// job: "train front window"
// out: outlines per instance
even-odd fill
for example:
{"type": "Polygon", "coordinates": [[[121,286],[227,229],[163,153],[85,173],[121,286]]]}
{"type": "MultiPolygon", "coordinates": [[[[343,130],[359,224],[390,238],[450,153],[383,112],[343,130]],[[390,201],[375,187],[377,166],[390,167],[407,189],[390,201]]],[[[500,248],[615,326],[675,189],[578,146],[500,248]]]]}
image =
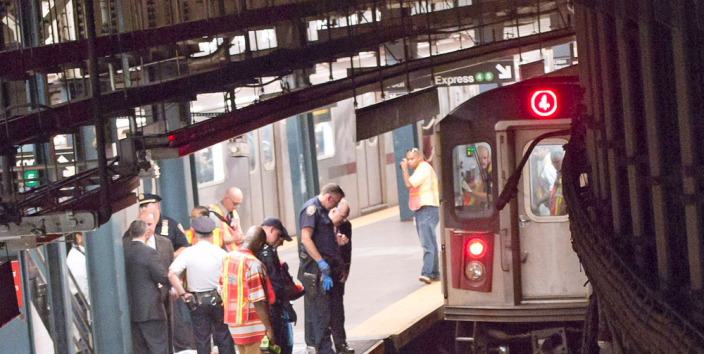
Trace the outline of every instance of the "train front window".
{"type": "Polygon", "coordinates": [[[561,166],[564,155],[563,144],[554,142],[543,145],[536,146],[531,153],[528,164],[528,172],[523,176],[528,178],[529,201],[530,205],[525,209],[529,209],[536,219],[549,219],[554,216],[563,216],[567,214],[566,205],[563,198],[561,166]]]}
{"type": "Polygon", "coordinates": [[[490,216],[493,212],[494,200],[493,202],[492,169],[492,153],[490,145],[485,142],[479,142],[463,145],[458,145],[453,150],[453,172],[454,179],[453,183],[455,202],[455,210],[458,217],[463,218],[484,218],[490,216]]]}

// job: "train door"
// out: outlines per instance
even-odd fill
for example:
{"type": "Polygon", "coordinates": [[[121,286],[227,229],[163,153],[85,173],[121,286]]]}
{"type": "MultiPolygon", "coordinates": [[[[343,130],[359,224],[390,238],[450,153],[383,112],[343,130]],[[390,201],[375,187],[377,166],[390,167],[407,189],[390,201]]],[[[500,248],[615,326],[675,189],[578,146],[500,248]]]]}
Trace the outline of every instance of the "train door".
{"type": "Polygon", "coordinates": [[[357,174],[359,193],[359,202],[361,210],[382,204],[382,182],[379,145],[379,137],[376,136],[357,143],[356,149],[357,151],[357,174]]]}
{"type": "Polygon", "coordinates": [[[588,294],[584,285],[587,279],[582,269],[576,254],[572,249],[568,218],[562,194],[561,177],[561,164],[564,153],[562,146],[567,143],[567,137],[543,140],[530,152],[526,151],[531,143],[538,135],[555,130],[554,127],[542,129],[518,129],[513,132],[514,139],[513,150],[516,155],[514,161],[519,161],[526,152],[531,154],[523,172],[522,179],[518,186],[518,220],[514,220],[518,225],[521,258],[521,285],[523,301],[540,300],[554,300],[574,298],[584,299],[588,294]]]}
{"type": "Polygon", "coordinates": [[[278,200],[278,186],[276,172],[276,157],[273,125],[268,125],[260,129],[247,133],[247,139],[250,150],[249,168],[250,172],[250,194],[245,198],[250,198],[252,225],[257,224],[267,217],[279,215],[278,200]]]}

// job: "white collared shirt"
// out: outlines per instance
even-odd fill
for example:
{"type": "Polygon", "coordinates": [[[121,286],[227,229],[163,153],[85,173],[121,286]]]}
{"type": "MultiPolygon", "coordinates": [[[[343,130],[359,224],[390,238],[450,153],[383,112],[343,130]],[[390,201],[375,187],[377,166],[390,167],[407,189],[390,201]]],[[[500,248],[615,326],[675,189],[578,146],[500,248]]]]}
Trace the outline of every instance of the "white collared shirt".
{"type": "Polygon", "coordinates": [[[174,260],[169,269],[173,271],[180,276],[184,270],[187,270],[187,278],[188,290],[192,292],[197,292],[213,290],[218,288],[220,273],[222,269],[224,259],[227,253],[221,248],[212,244],[206,240],[201,239],[198,243],[183,250],[181,254],[174,260]]]}

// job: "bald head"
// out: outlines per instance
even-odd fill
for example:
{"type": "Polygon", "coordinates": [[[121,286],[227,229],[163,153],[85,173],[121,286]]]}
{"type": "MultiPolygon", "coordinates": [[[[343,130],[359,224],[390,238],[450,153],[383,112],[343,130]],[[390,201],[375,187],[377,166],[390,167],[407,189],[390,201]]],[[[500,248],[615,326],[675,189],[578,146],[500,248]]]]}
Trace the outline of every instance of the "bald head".
{"type": "Polygon", "coordinates": [[[338,226],[345,222],[348,217],[350,212],[350,208],[346,200],[347,199],[343,199],[338,203],[337,207],[331,209],[329,213],[329,217],[334,224],[338,226]]]}
{"type": "Polygon", "coordinates": [[[259,253],[263,249],[266,244],[266,233],[261,226],[251,226],[247,231],[244,237],[243,244],[239,247],[250,250],[255,255],[259,253]]]}
{"type": "Polygon", "coordinates": [[[144,221],[146,224],[146,230],[145,235],[147,239],[151,237],[154,233],[157,220],[156,220],[155,216],[152,212],[145,210],[144,210],[138,215],[138,219],[144,221]]]}
{"type": "Polygon", "coordinates": [[[221,203],[225,207],[228,212],[238,209],[243,200],[243,193],[239,188],[235,187],[230,187],[226,192],[221,203]]]}

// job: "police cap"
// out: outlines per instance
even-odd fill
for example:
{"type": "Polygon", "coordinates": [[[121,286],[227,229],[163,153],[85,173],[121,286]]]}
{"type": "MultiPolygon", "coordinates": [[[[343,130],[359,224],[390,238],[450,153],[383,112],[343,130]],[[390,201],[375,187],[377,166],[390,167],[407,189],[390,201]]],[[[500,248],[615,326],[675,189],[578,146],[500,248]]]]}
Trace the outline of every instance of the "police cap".
{"type": "Polygon", "coordinates": [[[212,233],[216,226],[215,222],[211,218],[204,216],[199,216],[199,217],[191,219],[191,226],[194,230],[197,233],[206,235],[212,233]]]}
{"type": "Polygon", "coordinates": [[[273,217],[268,217],[270,218],[266,218],[262,223],[261,226],[271,226],[279,230],[280,232],[279,237],[287,241],[291,241],[292,239],[283,225],[281,221],[277,218],[273,217]]]}
{"type": "Polygon", "coordinates": [[[159,195],[147,193],[140,193],[138,196],[138,200],[139,206],[142,206],[147,204],[152,203],[160,202],[162,199],[159,195]]]}

